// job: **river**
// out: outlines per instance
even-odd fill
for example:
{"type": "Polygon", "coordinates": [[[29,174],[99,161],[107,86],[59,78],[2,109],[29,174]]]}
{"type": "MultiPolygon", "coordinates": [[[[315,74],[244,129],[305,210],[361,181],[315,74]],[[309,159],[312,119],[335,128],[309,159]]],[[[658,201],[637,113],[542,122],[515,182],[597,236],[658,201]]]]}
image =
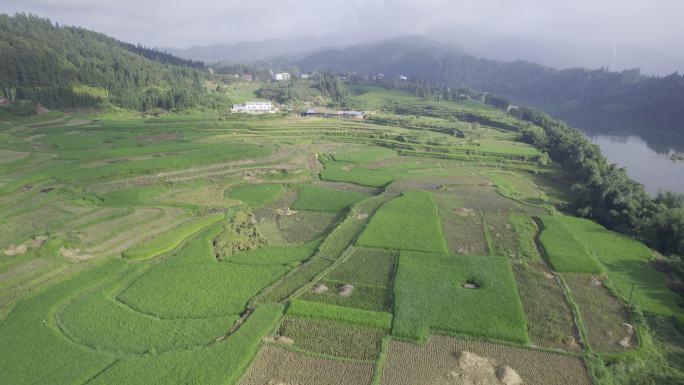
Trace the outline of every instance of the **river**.
{"type": "Polygon", "coordinates": [[[606,116],[602,114],[582,112],[571,107],[559,105],[536,105],[528,103],[533,106],[584,131],[591,141],[600,146],[603,153],[609,161],[625,168],[631,178],[643,184],[648,192],[654,195],[661,190],[684,193],[684,161],[677,162],[670,160],[669,156],[674,153],[684,153],[684,129],[679,130],[683,134],[678,134],[636,125],[631,122],[606,116]]]}

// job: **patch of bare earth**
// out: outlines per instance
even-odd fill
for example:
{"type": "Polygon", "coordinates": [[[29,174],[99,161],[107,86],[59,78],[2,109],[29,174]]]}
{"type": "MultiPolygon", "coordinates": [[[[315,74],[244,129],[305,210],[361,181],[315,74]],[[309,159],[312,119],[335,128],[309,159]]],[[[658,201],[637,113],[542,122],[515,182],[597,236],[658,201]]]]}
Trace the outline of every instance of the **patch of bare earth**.
{"type": "Polygon", "coordinates": [[[41,247],[44,242],[48,240],[48,236],[37,236],[21,244],[17,245],[12,245],[4,250],[2,251],[8,256],[14,256],[22,254],[26,252],[31,248],[37,248],[41,247]]]}
{"type": "Polygon", "coordinates": [[[387,350],[380,385],[504,385],[592,385],[591,381],[581,358],[522,347],[499,344],[482,341],[459,339],[443,336],[434,336],[423,346],[407,342],[392,341],[387,350]]]}
{"type": "Polygon", "coordinates": [[[64,257],[73,261],[82,261],[87,260],[93,258],[93,255],[88,253],[83,252],[79,249],[71,249],[62,247],[60,250],[60,254],[64,257]]]}
{"type": "Polygon", "coordinates": [[[254,360],[240,381],[238,385],[367,385],[371,383],[373,372],[373,362],[346,362],[331,360],[300,354],[271,345],[265,345],[254,360]]]}

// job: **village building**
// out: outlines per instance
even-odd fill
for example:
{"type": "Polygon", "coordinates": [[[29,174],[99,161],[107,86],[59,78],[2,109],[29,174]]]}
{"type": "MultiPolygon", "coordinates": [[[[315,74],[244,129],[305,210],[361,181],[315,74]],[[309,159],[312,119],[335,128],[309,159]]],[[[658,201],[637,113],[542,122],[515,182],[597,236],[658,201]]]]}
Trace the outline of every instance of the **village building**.
{"type": "Polygon", "coordinates": [[[234,113],[261,113],[274,112],[272,102],[263,100],[265,101],[249,101],[243,104],[234,104],[231,110],[234,113]]]}
{"type": "Polygon", "coordinates": [[[337,118],[355,119],[360,120],[364,119],[366,114],[361,111],[353,111],[355,110],[345,111],[331,110],[310,108],[303,113],[304,116],[311,117],[337,118]]]}
{"type": "Polygon", "coordinates": [[[286,72],[281,72],[283,73],[277,73],[274,75],[274,79],[277,81],[289,81],[291,77],[291,74],[286,72]]]}

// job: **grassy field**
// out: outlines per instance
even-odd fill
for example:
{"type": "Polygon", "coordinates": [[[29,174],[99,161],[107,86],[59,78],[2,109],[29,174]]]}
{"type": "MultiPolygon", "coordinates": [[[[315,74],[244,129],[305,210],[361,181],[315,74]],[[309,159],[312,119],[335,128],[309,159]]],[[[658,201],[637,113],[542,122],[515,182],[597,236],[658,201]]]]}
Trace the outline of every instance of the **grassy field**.
{"type": "Polygon", "coordinates": [[[400,250],[409,250],[447,253],[446,243],[441,233],[440,221],[434,201],[429,193],[422,191],[410,191],[382,206],[373,217],[356,243],[361,246],[400,250]]]}
{"type": "Polygon", "coordinates": [[[681,300],[674,292],[668,289],[666,275],[649,266],[649,262],[653,257],[651,251],[641,243],[625,236],[608,230],[593,222],[582,219],[565,216],[559,219],[575,238],[580,239],[604,267],[611,282],[621,297],[627,301],[632,294],[633,303],[645,311],[659,315],[667,316],[684,314],[681,308],[677,305],[681,300]]]}
{"type": "Polygon", "coordinates": [[[468,334],[523,343],[528,343],[526,322],[509,263],[506,259],[498,257],[460,256],[441,255],[409,252],[402,252],[394,286],[395,306],[395,317],[391,334],[404,338],[421,341],[427,340],[431,331],[468,334]],[[466,284],[474,285],[474,288],[466,288],[466,284]],[[452,310],[459,309],[458,313],[452,310]]]}
{"type": "Polygon", "coordinates": [[[365,199],[368,195],[361,193],[349,191],[342,191],[307,185],[302,187],[298,198],[295,202],[292,208],[296,210],[325,211],[337,212],[346,208],[361,200],[365,199]]]}
{"type": "Polygon", "coordinates": [[[587,247],[575,237],[557,217],[546,216],[541,218],[544,227],[539,237],[550,263],[556,271],[565,272],[599,274],[603,273],[604,269],[587,247]]]}
{"type": "MultiPolygon", "coordinates": [[[[420,99],[413,94],[351,84],[346,106],[373,111],[364,121],[300,117],[295,114],[229,115],[215,111],[142,115],[122,111],[58,113],[0,121],[0,340],[0,384],[154,384],[316,384],[453,384],[465,351],[481,356],[492,368],[510,367],[528,384],[589,384],[594,374],[596,385],[636,385],[642,373],[682,373],[682,362],[679,296],[668,288],[668,277],[650,267],[651,252],[639,242],[617,235],[589,221],[560,214],[569,193],[560,167],[540,163],[540,151],[520,141],[521,122],[504,112],[471,100],[458,103],[420,99]],[[637,313],[628,313],[626,303],[631,297],[637,313]]],[[[237,100],[254,98],[256,82],[227,85],[221,89],[237,100]]]]}

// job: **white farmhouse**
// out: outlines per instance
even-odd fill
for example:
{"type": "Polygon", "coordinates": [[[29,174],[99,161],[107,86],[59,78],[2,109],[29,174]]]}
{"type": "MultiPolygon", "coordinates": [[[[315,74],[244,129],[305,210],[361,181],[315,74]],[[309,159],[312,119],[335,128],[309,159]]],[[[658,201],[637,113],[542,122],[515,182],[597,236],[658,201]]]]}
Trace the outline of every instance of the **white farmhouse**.
{"type": "Polygon", "coordinates": [[[277,81],[289,81],[291,77],[291,74],[286,72],[281,72],[283,73],[277,73],[274,75],[274,79],[277,81]]]}
{"type": "Polygon", "coordinates": [[[273,110],[272,101],[249,101],[243,104],[234,104],[231,110],[233,112],[260,113],[270,112],[273,110]]]}

